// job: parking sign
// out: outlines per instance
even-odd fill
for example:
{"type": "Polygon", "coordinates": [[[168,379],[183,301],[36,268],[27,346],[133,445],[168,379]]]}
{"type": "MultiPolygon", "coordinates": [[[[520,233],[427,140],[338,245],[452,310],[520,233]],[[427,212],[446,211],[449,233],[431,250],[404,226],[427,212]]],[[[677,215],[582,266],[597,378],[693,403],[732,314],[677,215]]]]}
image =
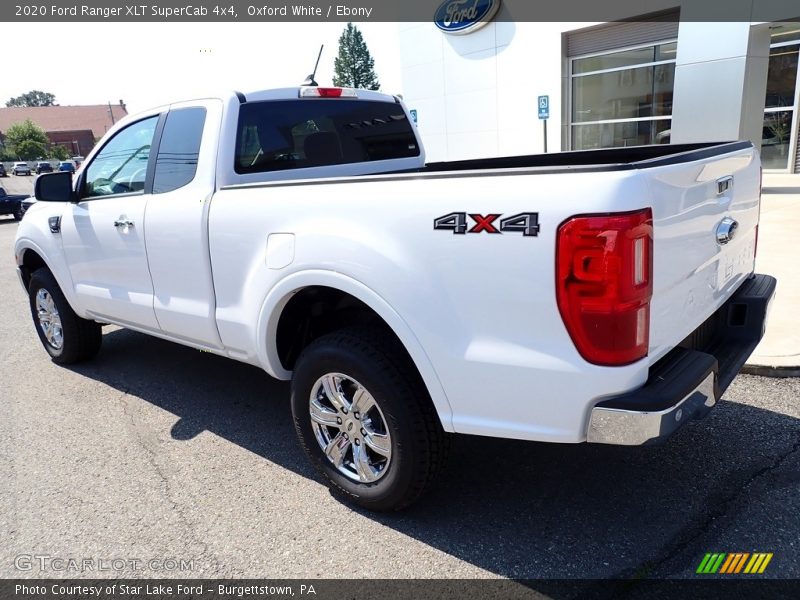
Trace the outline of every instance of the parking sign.
{"type": "Polygon", "coordinates": [[[538,97],[538,119],[549,119],[549,95],[543,95],[538,97]]]}

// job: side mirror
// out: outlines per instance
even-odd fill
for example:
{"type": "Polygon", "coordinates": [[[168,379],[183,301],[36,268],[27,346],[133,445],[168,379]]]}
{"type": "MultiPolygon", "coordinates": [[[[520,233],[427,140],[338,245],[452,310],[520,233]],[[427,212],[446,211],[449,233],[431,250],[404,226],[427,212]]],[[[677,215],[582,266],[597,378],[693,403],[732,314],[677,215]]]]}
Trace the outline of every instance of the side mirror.
{"type": "Polygon", "coordinates": [[[67,202],[72,202],[76,198],[72,188],[72,174],[68,172],[54,172],[40,175],[35,182],[35,188],[34,195],[38,201],[67,202]]]}

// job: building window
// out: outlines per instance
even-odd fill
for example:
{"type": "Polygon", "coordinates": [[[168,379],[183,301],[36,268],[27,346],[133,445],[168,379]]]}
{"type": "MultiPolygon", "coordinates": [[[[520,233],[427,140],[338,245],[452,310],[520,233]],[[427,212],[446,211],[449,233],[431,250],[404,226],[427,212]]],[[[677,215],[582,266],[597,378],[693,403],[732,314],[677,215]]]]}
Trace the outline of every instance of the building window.
{"type": "Polygon", "coordinates": [[[761,154],[762,164],[765,169],[788,170],[792,147],[796,146],[797,124],[798,80],[798,58],[800,51],[800,27],[796,23],[794,27],[780,26],[772,31],[765,104],[761,154]]]}
{"type": "Polygon", "coordinates": [[[570,60],[571,103],[571,121],[570,130],[571,148],[576,150],[669,143],[670,133],[677,41],[670,41],[657,44],[589,56],[575,57],[570,60]]]}

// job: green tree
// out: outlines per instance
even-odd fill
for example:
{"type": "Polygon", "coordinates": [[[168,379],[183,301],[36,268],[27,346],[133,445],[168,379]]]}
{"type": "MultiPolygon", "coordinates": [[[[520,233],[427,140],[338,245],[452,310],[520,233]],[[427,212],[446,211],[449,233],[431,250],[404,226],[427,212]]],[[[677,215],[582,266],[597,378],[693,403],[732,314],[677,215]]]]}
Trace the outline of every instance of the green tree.
{"type": "Polygon", "coordinates": [[[51,146],[49,154],[50,157],[63,161],[70,159],[71,155],[68,149],[61,145],[56,144],[56,145],[51,146]]]}
{"type": "Polygon", "coordinates": [[[334,75],[333,82],[335,86],[349,87],[376,90],[380,87],[379,81],[374,69],[374,59],[372,58],[360,31],[352,23],[348,23],[339,40],[339,51],[334,63],[334,75]]]}
{"type": "Polygon", "coordinates": [[[33,90],[15,98],[11,98],[6,104],[7,107],[31,107],[52,106],[55,102],[55,95],[50,93],[44,92],[37,90],[33,90]]]}
{"type": "Polygon", "coordinates": [[[28,120],[12,125],[5,132],[6,137],[5,142],[6,146],[21,160],[34,160],[46,156],[49,143],[48,139],[44,130],[29,119],[28,120]]]}

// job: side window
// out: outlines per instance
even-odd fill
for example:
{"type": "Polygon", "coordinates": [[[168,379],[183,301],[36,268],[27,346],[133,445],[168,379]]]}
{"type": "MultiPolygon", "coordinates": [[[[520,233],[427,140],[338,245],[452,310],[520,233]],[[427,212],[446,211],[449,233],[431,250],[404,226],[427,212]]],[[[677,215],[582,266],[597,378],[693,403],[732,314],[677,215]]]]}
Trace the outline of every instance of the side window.
{"type": "Polygon", "coordinates": [[[143,193],[150,151],[158,116],[153,116],[128,126],[113,137],[94,158],[87,169],[83,197],[95,197],[113,194],[132,193],[143,193]]]}
{"type": "Polygon", "coordinates": [[[153,189],[154,194],[168,192],[179,188],[191,182],[195,177],[201,141],[207,111],[201,107],[194,107],[174,110],[168,113],[160,142],[158,154],[156,161],[153,189]]]}

